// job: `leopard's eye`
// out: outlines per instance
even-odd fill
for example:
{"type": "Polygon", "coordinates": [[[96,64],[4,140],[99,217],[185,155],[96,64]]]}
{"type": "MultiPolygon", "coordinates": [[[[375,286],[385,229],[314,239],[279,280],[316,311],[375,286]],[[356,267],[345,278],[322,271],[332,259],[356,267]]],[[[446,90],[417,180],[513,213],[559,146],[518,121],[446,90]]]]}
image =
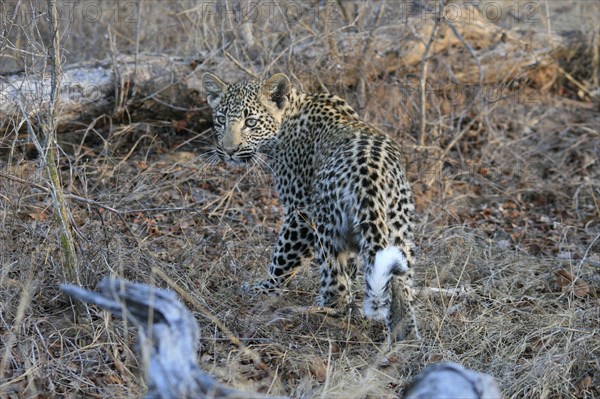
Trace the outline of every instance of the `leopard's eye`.
{"type": "Polygon", "coordinates": [[[246,126],[250,128],[252,128],[256,126],[258,120],[255,118],[247,118],[245,121],[246,126]]]}
{"type": "Polygon", "coordinates": [[[226,123],[226,119],[225,116],[221,115],[218,115],[216,118],[216,122],[222,125],[223,125],[226,123]]]}

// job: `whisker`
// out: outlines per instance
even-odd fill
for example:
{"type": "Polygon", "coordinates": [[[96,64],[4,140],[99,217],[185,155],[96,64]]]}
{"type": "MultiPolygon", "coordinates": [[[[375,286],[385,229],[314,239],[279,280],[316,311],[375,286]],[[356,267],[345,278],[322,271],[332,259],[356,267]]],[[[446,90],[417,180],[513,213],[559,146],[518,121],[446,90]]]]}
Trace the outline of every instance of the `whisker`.
{"type": "Polygon", "coordinates": [[[257,169],[255,175],[259,182],[266,185],[269,181],[270,176],[273,171],[271,166],[258,156],[253,158],[253,162],[256,166],[257,169]]]}
{"type": "Polygon", "coordinates": [[[200,172],[198,176],[199,178],[203,178],[211,172],[216,169],[216,165],[220,162],[220,158],[217,153],[213,148],[212,150],[205,153],[200,154],[194,158],[194,161],[199,162],[199,168],[200,172]]]}
{"type": "Polygon", "coordinates": [[[275,175],[275,172],[269,163],[260,157],[259,156],[255,158],[257,163],[261,168],[261,169],[265,175],[275,175]]]}

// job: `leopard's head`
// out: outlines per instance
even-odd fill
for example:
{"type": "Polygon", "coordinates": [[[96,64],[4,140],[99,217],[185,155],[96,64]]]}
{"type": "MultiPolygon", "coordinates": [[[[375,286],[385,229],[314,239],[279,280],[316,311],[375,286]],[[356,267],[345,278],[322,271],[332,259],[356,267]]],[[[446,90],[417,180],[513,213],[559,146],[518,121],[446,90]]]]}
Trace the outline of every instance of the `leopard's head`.
{"type": "Polygon", "coordinates": [[[213,111],[213,119],[217,139],[216,152],[222,160],[232,164],[240,164],[250,162],[262,148],[272,146],[280,127],[285,111],[289,104],[289,97],[291,86],[289,79],[283,74],[277,74],[266,80],[243,81],[229,85],[225,83],[213,74],[205,73],[202,78],[203,88],[206,94],[208,103],[213,111]]]}

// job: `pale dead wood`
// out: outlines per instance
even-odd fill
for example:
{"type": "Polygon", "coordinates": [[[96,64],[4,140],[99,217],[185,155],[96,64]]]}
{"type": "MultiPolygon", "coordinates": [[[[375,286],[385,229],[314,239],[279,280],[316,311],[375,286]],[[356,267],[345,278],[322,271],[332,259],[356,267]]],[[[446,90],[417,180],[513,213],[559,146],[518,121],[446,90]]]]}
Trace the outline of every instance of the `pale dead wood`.
{"type": "Polygon", "coordinates": [[[475,372],[455,363],[441,363],[428,366],[422,373],[418,375],[407,390],[405,395],[405,399],[436,399],[451,398],[474,399],[500,399],[501,395],[494,378],[489,375],[475,372]]]}
{"type": "MultiPolygon", "coordinates": [[[[136,55],[115,54],[109,59],[99,61],[79,63],[64,67],[57,91],[57,97],[60,101],[60,109],[57,113],[57,125],[60,130],[71,124],[86,124],[102,117],[110,118],[119,116],[124,110],[124,105],[132,122],[151,119],[158,120],[171,120],[175,114],[190,111],[202,113],[203,107],[198,95],[201,89],[198,77],[204,71],[218,69],[230,80],[238,80],[245,75],[229,61],[216,58],[209,54],[199,59],[183,58],[157,54],[142,54],[136,55]]],[[[19,121],[26,117],[33,121],[48,111],[52,82],[48,75],[19,74],[0,77],[0,129],[4,129],[8,126],[20,126],[19,121]]],[[[208,108],[204,111],[208,118],[208,108]]]]}
{"type": "Polygon", "coordinates": [[[455,296],[459,298],[464,298],[467,294],[465,287],[461,286],[457,288],[448,288],[428,287],[424,287],[418,291],[418,296],[429,296],[431,297],[436,296],[446,296],[453,297],[455,296]]]}
{"type": "Polygon", "coordinates": [[[104,278],[97,286],[98,292],[89,291],[73,285],[61,285],[61,290],[70,296],[84,302],[92,303],[112,313],[118,317],[127,319],[139,326],[139,337],[140,357],[143,365],[148,391],[145,398],[230,398],[263,398],[263,395],[236,390],[222,385],[201,370],[197,363],[197,353],[199,342],[199,331],[197,323],[190,311],[181,303],[173,292],[123,280],[110,278],[104,278]]]}

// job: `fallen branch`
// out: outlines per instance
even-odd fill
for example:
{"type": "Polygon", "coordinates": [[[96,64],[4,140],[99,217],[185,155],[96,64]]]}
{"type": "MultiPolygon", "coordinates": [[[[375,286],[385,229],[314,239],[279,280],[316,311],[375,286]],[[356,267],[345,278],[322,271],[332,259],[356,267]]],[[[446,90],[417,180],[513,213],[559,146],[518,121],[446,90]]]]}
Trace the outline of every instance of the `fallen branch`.
{"type": "MultiPolygon", "coordinates": [[[[202,59],[183,58],[157,54],[141,54],[137,56],[118,54],[112,58],[99,61],[79,63],[63,67],[60,85],[56,91],[60,104],[60,109],[56,111],[58,128],[64,130],[70,125],[88,124],[99,118],[119,118],[125,109],[131,122],[146,120],[172,120],[190,111],[202,113],[203,109],[199,94],[201,89],[196,71],[200,74],[205,70],[221,69],[228,79],[237,80],[245,76],[227,60],[220,60],[227,65],[219,65],[219,59],[214,59],[209,55],[202,59]]],[[[20,74],[0,76],[0,130],[22,126],[22,121],[25,116],[34,123],[48,111],[52,80],[48,75],[20,74]]],[[[208,108],[204,115],[209,116],[208,108]]]]}
{"type": "Polygon", "coordinates": [[[139,326],[140,358],[144,368],[148,392],[144,398],[150,399],[185,398],[263,398],[260,394],[251,394],[221,385],[210,376],[202,371],[197,364],[197,354],[199,339],[199,330],[195,319],[173,292],[155,288],[142,284],[135,284],[124,280],[105,278],[98,285],[99,292],[92,292],[73,285],[61,285],[61,290],[72,297],[84,302],[92,303],[112,313],[118,317],[125,318],[139,326]]]}

